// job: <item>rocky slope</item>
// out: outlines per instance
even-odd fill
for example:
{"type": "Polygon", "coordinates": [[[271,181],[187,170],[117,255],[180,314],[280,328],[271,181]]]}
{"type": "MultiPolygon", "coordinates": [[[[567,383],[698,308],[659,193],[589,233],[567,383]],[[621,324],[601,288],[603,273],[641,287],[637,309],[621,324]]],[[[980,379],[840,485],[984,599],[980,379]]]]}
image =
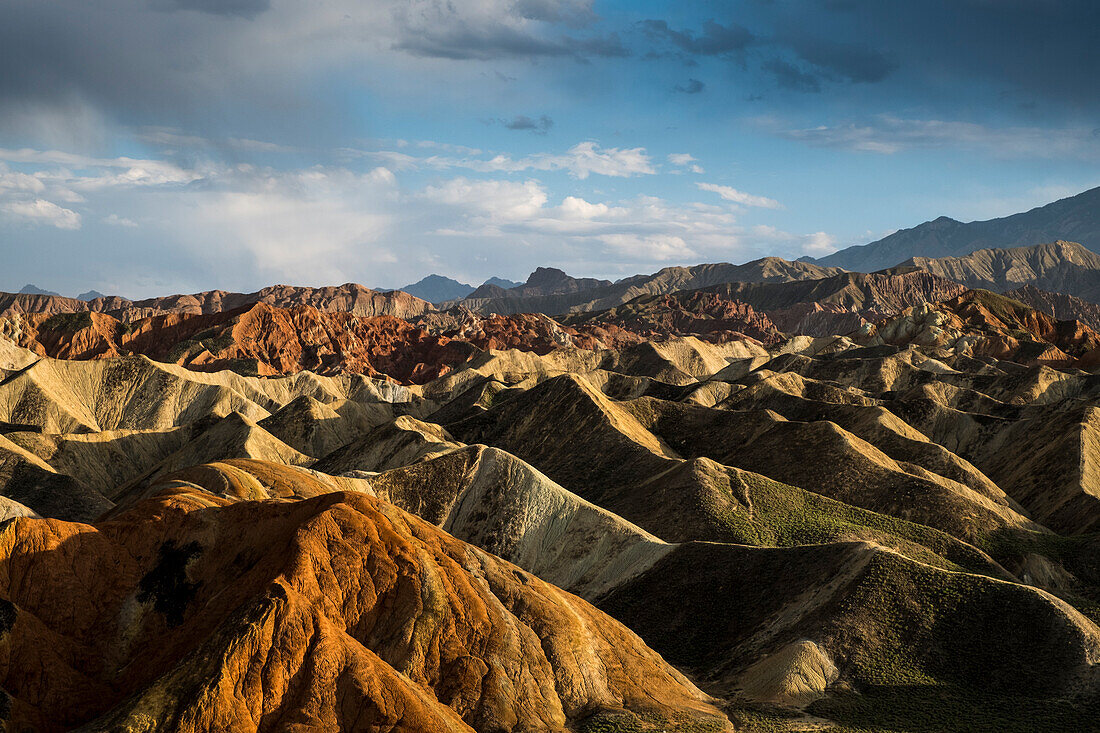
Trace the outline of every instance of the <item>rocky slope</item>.
{"type": "Polygon", "coordinates": [[[944,216],[909,229],[903,229],[873,243],[850,247],[812,262],[821,266],[833,266],[855,271],[870,272],[892,267],[913,257],[930,258],[963,257],[981,249],[1027,247],[1062,240],[1079,242],[1089,249],[1100,249],[1100,187],[1024,212],[1001,218],[963,223],[944,216]]]}
{"type": "Polygon", "coordinates": [[[91,526],[24,517],[6,524],[0,540],[5,656],[0,665],[0,684],[6,692],[5,723],[18,729],[69,730],[85,724],[90,730],[215,730],[270,731],[303,728],[409,731],[570,730],[575,724],[645,716],[668,730],[730,727],[707,698],[624,627],[588,604],[373,497],[355,492],[318,493],[305,479],[261,473],[252,480],[281,482],[280,494],[296,501],[241,502],[215,496],[182,479],[109,522],[91,526]]]}
{"type": "MultiPolygon", "coordinates": [[[[645,340],[645,335],[613,324],[582,324],[575,328],[563,324],[543,314],[481,315],[459,305],[446,310],[427,314],[416,319],[415,323],[448,338],[472,344],[482,350],[518,349],[543,354],[564,346],[588,349],[615,348],[639,343],[645,340]]],[[[673,332],[665,332],[666,337],[673,332]]]]}
{"type": "Polygon", "coordinates": [[[1012,290],[1006,291],[1003,295],[1060,320],[1078,320],[1094,330],[1100,330],[1100,305],[1082,299],[1071,295],[1046,291],[1029,284],[1012,290]]]}
{"type": "Polygon", "coordinates": [[[945,352],[1014,361],[1025,364],[1043,364],[1052,366],[1092,368],[1100,363],[1100,335],[1078,320],[1059,320],[1012,299],[976,289],[944,302],[918,306],[908,309],[895,319],[865,327],[854,337],[860,342],[872,345],[881,344],[905,345],[914,344],[945,352]]]}
{"type": "Polygon", "coordinates": [[[1100,256],[1074,242],[1058,241],[1035,246],[1006,249],[982,249],[965,256],[934,259],[920,257],[908,259],[900,265],[901,269],[914,267],[960,283],[968,287],[1002,292],[1029,285],[1040,289],[1077,297],[1094,302],[1100,301],[1100,256]]]}
{"type": "Polygon", "coordinates": [[[648,339],[666,338],[671,335],[692,335],[719,341],[725,341],[748,337],[762,343],[776,343],[784,338],[767,314],[756,312],[751,305],[713,292],[696,290],[657,296],[640,296],[618,307],[592,314],[580,314],[562,319],[566,323],[572,323],[580,327],[618,328],[648,339]]]}

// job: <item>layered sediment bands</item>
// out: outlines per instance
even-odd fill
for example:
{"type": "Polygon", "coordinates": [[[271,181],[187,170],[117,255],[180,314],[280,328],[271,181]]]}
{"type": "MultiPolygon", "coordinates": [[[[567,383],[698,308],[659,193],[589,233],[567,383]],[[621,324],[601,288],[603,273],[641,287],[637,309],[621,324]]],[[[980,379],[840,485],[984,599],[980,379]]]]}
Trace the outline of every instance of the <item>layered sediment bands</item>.
{"type": "Polygon", "coordinates": [[[55,358],[90,359],[135,354],[201,371],[231,370],[262,376],[296,373],[305,370],[326,374],[346,373],[387,376],[404,383],[429,381],[468,359],[476,350],[467,344],[434,335],[393,316],[359,317],[349,313],[329,313],[307,306],[280,308],[261,303],[210,315],[164,315],[123,323],[101,313],[26,316],[6,324],[18,344],[39,354],[55,358]]]}
{"type": "Polygon", "coordinates": [[[916,257],[903,262],[900,267],[914,267],[956,281],[968,287],[1003,292],[1026,286],[1085,299],[1092,302],[1100,301],[1100,256],[1080,244],[1060,240],[1028,247],[978,249],[964,256],[934,258],[916,257]]]}
{"type": "Polygon", "coordinates": [[[6,720],[17,729],[64,730],[83,725],[89,730],[284,730],[297,727],[393,731],[562,730],[593,715],[628,712],[666,721],[668,730],[704,725],[724,730],[723,717],[698,690],[627,629],[579,599],[443,533],[423,521],[364,494],[340,492],[292,502],[231,503],[194,488],[169,490],[96,527],[21,517],[0,531],[0,592],[5,608],[0,684],[10,697],[6,720]]]}
{"type": "Polygon", "coordinates": [[[689,292],[639,298],[612,309],[590,316],[575,316],[567,321],[590,326],[617,327],[649,339],[673,335],[693,335],[717,341],[725,341],[748,337],[765,344],[774,344],[784,339],[777,327],[766,314],[756,312],[751,305],[706,291],[689,292]]]}

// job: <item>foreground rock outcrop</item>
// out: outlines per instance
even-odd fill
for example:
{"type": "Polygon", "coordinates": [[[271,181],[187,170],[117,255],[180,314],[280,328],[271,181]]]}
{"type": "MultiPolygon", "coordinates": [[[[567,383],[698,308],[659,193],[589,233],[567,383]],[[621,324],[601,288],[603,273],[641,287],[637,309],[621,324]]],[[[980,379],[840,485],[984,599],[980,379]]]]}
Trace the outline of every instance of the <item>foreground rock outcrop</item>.
{"type": "Polygon", "coordinates": [[[4,608],[0,686],[6,694],[5,722],[12,730],[209,730],[564,731],[580,721],[609,716],[652,721],[665,729],[724,730],[728,725],[707,698],[624,627],[582,601],[367,494],[339,492],[291,501],[233,502],[180,482],[108,522],[94,526],[31,518],[10,520],[0,531],[0,604],[4,608]]]}

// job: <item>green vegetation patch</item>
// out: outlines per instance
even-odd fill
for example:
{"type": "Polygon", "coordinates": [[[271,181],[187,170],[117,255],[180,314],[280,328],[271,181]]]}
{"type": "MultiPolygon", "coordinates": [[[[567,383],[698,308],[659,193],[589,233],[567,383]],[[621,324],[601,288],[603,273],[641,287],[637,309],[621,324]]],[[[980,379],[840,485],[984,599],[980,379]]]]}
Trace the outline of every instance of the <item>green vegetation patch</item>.
{"type": "Polygon", "coordinates": [[[740,507],[722,512],[719,518],[731,535],[730,541],[758,546],[781,547],[828,543],[840,540],[866,539],[891,547],[914,559],[945,569],[990,573],[994,566],[975,548],[939,530],[856,507],[802,489],[777,482],[755,474],[742,472],[736,475],[745,483],[745,492],[752,505],[752,513],[740,507]]]}
{"type": "Polygon", "coordinates": [[[66,334],[72,334],[83,329],[91,327],[93,323],[90,312],[76,312],[74,313],[61,313],[53,315],[47,319],[41,324],[40,331],[49,331],[66,334]]]}
{"type": "Polygon", "coordinates": [[[651,731],[665,733],[720,733],[723,729],[723,722],[718,720],[710,721],[694,719],[683,715],[666,716],[655,714],[637,714],[628,711],[598,712],[580,722],[576,729],[578,733],[647,733],[651,731]]]}
{"type": "Polygon", "coordinates": [[[1051,613],[1050,602],[1039,593],[1020,585],[967,574],[946,572],[913,563],[890,553],[880,553],[871,559],[860,580],[840,604],[835,621],[835,647],[846,662],[845,673],[858,684],[885,687],[921,687],[941,685],[1001,696],[1047,698],[1070,685],[1084,661],[1078,630],[1067,618],[1051,613]]]}
{"type": "MultiPolygon", "coordinates": [[[[839,694],[813,704],[808,712],[836,722],[837,726],[824,729],[830,733],[869,732],[942,733],[946,731],[966,731],[970,733],[1048,733],[1096,730],[1100,707],[1063,700],[1040,700],[1027,697],[986,695],[949,686],[931,685],[903,687],[869,687],[860,694],[850,693],[839,694]]],[[[757,727],[745,726],[745,731],[767,731],[779,728],[757,727]]]]}
{"type": "Polygon", "coordinates": [[[1004,528],[988,535],[981,544],[982,549],[998,562],[1010,568],[1019,565],[1025,557],[1032,554],[1041,556],[1062,567],[1076,579],[1077,583],[1071,593],[1057,593],[1060,597],[1100,626],[1100,533],[1067,536],[1009,528],[1004,528]]]}

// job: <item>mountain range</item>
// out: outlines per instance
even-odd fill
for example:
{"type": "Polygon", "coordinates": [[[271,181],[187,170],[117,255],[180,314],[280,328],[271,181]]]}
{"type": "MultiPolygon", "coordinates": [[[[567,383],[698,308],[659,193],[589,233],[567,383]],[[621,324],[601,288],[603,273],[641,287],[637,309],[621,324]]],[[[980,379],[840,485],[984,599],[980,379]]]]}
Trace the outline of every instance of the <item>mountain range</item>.
{"type": "Polygon", "coordinates": [[[1062,240],[1077,242],[1092,250],[1100,249],[1100,187],[1024,212],[1001,218],[965,223],[943,216],[909,229],[903,229],[872,243],[850,247],[820,258],[804,258],[807,262],[857,271],[869,272],[892,267],[912,257],[931,258],[962,257],[978,250],[1026,247],[1062,240]]]}
{"type": "MultiPolygon", "coordinates": [[[[477,289],[473,286],[465,284],[451,278],[435,274],[431,274],[417,282],[403,287],[399,290],[432,303],[438,303],[465,298],[477,289]]],[[[512,281],[496,277],[490,277],[481,287],[495,287],[504,289],[516,287],[521,284],[512,281]]]]}

